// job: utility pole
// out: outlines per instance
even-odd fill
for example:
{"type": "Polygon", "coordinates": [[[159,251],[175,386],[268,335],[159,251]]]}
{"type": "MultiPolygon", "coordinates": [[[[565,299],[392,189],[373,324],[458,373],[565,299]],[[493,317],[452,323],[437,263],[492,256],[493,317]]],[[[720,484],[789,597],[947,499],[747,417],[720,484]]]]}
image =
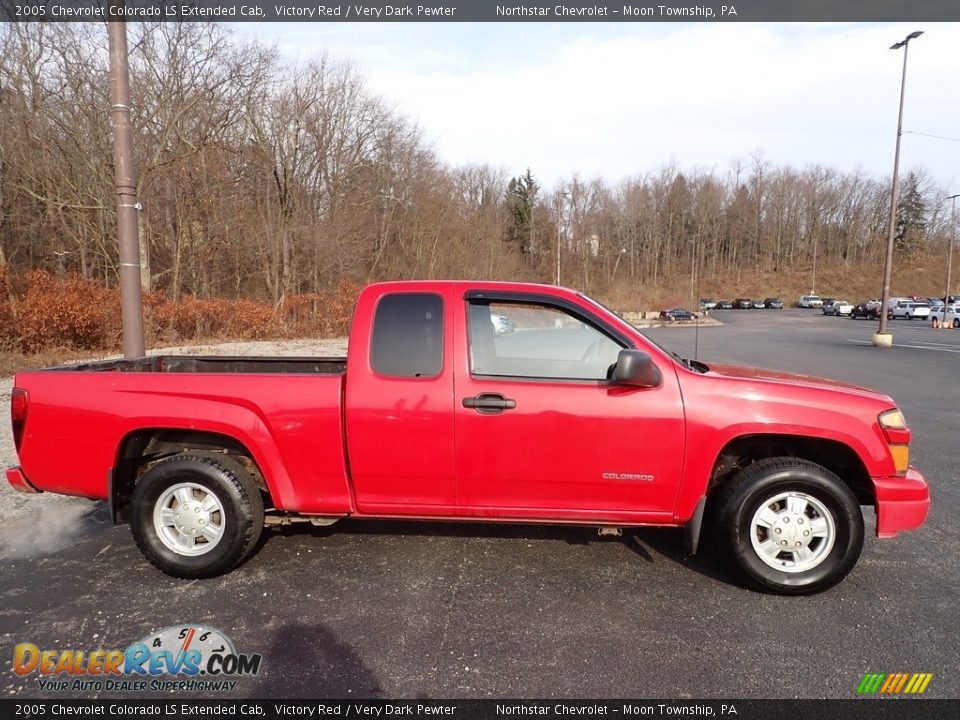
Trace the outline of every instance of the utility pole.
{"type": "Polygon", "coordinates": [[[944,297],[943,320],[942,325],[946,325],[946,311],[949,300],[952,278],[952,266],[953,250],[956,239],[957,232],[956,217],[956,199],[960,194],[955,194],[946,198],[952,202],[951,219],[951,232],[948,241],[948,247],[945,292],[944,297]]]}
{"type": "MultiPolygon", "coordinates": [[[[114,172],[119,250],[122,329],[122,350],[125,358],[143,357],[145,353],[141,280],[141,267],[138,237],[138,213],[140,206],[137,200],[137,177],[133,154],[133,132],[131,118],[127,35],[125,21],[107,22],[109,50],[111,113],[114,131],[113,148],[114,172]]],[[[112,0],[111,5],[123,5],[123,0],[112,0]]]]}

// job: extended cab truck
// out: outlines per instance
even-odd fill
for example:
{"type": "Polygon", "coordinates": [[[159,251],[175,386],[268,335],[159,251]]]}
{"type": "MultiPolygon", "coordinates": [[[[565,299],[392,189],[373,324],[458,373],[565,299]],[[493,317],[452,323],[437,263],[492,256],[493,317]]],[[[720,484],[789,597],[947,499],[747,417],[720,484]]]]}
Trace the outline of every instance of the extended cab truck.
{"type": "Polygon", "coordinates": [[[137,544],[152,564],[175,577],[207,577],[230,571],[252,551],[264,525],[306,519],[326,525],[342,517],[557,523],[609,526],[685,526],[694,553],[702,533],[712,532],[729,564],[754,587],[786,593],[817,592],[848,574],[860,554],[864,531],[861,505],[875,507],[879,537],[922,526],[930,506],[927,484],[909,462],[910,432],[893,400],[882,394],[826,381],[679,359],[656,345],[613,313],[576,291],[541,285],[456,282],[398,282],[369,286],[357,301],[347,359],[159,357],[104,362],[18,373],[12,396],[14,438],[21,465],[7,471],[8,481],[19,490],[55,492],[109,501],[116,521],[129,521],[137,544]],[[507,317],[512,331],[499,334],[491,316],[507,317]]]}

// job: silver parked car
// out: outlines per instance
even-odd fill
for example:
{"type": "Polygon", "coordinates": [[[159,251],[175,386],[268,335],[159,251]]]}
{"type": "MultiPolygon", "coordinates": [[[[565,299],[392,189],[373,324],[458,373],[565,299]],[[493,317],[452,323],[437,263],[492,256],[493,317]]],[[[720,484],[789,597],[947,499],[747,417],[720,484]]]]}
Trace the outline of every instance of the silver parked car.
{"type": "Polygon", "coordinates": [[[490,318],[493,325],[495,334],[500,335],[513,332],[514,328],[509,318],[506,315],[490,313],[490,318]]]}

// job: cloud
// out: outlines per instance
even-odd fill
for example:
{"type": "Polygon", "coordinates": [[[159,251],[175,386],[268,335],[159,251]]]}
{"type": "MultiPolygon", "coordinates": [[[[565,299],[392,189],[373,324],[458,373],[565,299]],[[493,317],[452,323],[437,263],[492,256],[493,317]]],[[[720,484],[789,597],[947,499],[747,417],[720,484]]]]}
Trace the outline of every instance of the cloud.
{"type": "MultiPolygon", "coordinates": [[[[352,58],[368,76],[370,86],[420,122],[444,159],[453,163],[487,162],[519,174],[528,165],[548,183],[574,172],[613,180],[655,169],[673,157],[681,167],[726,165],[761,148],[772,162],[802,166],[819,163],[847,171],[861,166],[877,177],[889,174],[892,163],[902,53],[887,48],[914,28],[928,31],[910,49],[905,129],[960,138],[960,99],[953,91],[960,66],[960,26],[953,24],[901,25],[742,24],[501,24],[466,26],[461,24],[314,26],[284,35],[281,48],[286,55],[303,59],[322,45],[338,56],[352,58]]],[[[943,184],[953,180],[960,144],[911,135],[904,140],[903,166],[926,165],[943,184]]]]}

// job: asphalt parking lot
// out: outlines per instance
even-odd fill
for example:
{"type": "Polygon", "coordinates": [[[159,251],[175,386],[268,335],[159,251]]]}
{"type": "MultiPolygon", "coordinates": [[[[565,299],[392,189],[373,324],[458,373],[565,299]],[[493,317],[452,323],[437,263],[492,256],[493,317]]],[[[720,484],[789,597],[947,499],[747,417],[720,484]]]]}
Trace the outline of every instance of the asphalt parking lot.
{"type": "MultiPolygon", "coordinates": [[[[758,594],[735,585],[708,552],[686,559],[679,529],[626,531],[623,538],[598,538],[594,529],[358,522],[266,532],[258,553],[235,573],[212,581],[178,581],[153,570],[134,547],[128,528],[109,525],[104,508],[90,503],[70,519],[68,540],[0,559],[0,695],[42,697],[34,678],[20,678],[10,671],[14,645],[26,641],[50,649],[123,648],[156,628],[198,622],[224,630],[240,651],[264,654],[261,675],[240,682],[234,697],[492,697],[851,698],[865,672],[933,672],[926,696],[960,698],[960,522],[960,491],[956,458],[960,428],[960,331],[934,331],[926,323],[892,322],[896,348],[881,351],[868,344],[876,323],[821,316],[818,311],[716,311],[723,326],[700,328],[696,351],[700,360],[754,365],[834,378],[889,392],[899,403],[914,431],[913,462],[927,475],[934,499],[926,527],[884,542],[872,537],[873,516],[867,509],[868,538],[859,564],[842,584],[818,596],[791,598],[758,594]]],[[[694,329],[665,328],[648,331],[657,341],[684,356],[694,354],[694,329]]],[[[21,517],[5,520],[4,532],[37,533],[47,497],[36,496],[21,517]]]]}

